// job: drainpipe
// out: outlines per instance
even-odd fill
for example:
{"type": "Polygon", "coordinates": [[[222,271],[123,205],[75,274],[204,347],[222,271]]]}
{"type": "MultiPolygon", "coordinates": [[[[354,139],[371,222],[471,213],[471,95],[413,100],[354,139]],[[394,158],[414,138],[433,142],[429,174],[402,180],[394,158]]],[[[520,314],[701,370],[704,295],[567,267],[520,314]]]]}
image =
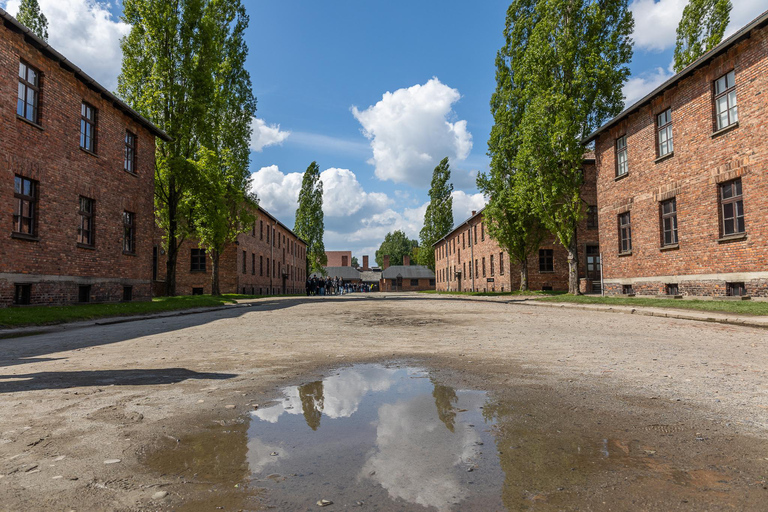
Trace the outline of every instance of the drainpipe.
{"type": "Polygon", "coordinates": [[[600,261],[600,276],[601,290],[601,294],[604,298],[605,294],[605,291],[603,279],[603,272],[602,257],[602,253],[603,252],[599,253],[600,261]]]}
{"type": "Polygon", "coordinates": [[[474,244],[472,239],[473,231],[472,226],[468,223],[469,229],[469,235],[471,252],[470,271],[472,278],[472,292],[475,292],[475,283],[476,273],[474,267],[473,268],[474,262],[474,244]]]}
{"type": "Polygon", "coordinates": [[[276,219],[273,223],[272,231],[270,252],[272,259],[272,268],[268,269],[270,273],[270,296],[274,291],[273,281],[274,275],[274,270],[276,267],[274,256],[275,241],[276,231],[276,219]]]}

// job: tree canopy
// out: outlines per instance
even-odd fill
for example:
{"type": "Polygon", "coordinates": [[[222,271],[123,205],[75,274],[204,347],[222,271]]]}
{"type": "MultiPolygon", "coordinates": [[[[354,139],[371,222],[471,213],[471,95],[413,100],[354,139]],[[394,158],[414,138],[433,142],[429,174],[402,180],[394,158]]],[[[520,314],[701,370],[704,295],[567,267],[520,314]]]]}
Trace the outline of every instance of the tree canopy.
{"type": "Polygon", "coordinates": [[[18,14],[16,17],[19,22],[23,24],[39,37],[46,41],[48,40],[48,21],[46,17],[42,12],[39,5],[38,0],[22,0],[20,5],[18,14]]]}
{"type": "Polygon", "coordinates": [[[418,249],[418,241],[409,239],[403,231],[399,230],[387,234],[379,249],[375,252],[375,259],[379,267],[383,267],[384,257],[386,255],[390,256],[390,265],[403,265],[403,256],[414,256],[414,249],[418,249]]]}
{"type": "Polygon", "coordinates": [[[294,232],[307,243],[307,276],[316,271],[325,274],[324,267],[328,264],[323,240],[324,232],[323,195],[323,184],[320,178],[320,170],[317,162],[312,162],[304,173],[301,187],[296,215],[294,232]]]}
{"type": "Polygon", "coordinates": [[[420,232],[420,239],[421,247],[425,249],[419,252],[419,264],[426,266],[435,271],[435,256],[433,248],[434,243],[441,239],[452,230],[454,221],[452,205],[453,201],[452,197],[453,185],[450,181],[451,172],[447,156],[435,167],[429,192],[430,202],[425,213],[424,224],[420,232]]]}
{"type": "Polygon", "coordinates": [[[676,32],[676,44],[674,52],[674,66],[675,72],[679,72],[701,56],[715,47],[721,42],[725,31],[729,23],[732,2],[728,0],[690,0],[684,11],[676,32]]]}

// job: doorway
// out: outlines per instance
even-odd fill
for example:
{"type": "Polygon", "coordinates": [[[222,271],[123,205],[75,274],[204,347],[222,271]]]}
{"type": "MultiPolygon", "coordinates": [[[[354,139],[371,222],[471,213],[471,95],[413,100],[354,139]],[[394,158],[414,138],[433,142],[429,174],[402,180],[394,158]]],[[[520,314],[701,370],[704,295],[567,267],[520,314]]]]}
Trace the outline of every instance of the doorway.
{"type": "Polygon", "coordinates": [[[598,245],[586,245],[586,277],[592,281],[592,293],[602,293],[601,272],[601,267],[600,250],[598,245]]]}

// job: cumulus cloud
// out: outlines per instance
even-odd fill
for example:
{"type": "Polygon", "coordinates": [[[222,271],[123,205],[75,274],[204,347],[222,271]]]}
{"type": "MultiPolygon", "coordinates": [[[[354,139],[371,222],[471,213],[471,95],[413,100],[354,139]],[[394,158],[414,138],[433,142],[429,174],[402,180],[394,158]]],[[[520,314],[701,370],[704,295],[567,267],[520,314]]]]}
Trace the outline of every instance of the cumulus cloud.
{"type": "Polygon", "coordinates": [[[284,223],[288,224],[284,217],[294,216],[302,181],[302,173],[283,174],[275,164],[258,170],[251,175],[251,191],[257,194],[260,201],[260,205],[272,214],[276,216],[284,223]]]}
{"type": "Polygon", "coordinates": [[[459,161],[466,159],[472,148],[472,137],[467,128],[467,122],[463,120],[451,122],[455,115],[452,109],[461,97],[459,91],[442,84],[436,77],[424,84],[385,93],[380,101],[362,111],[352,106],[352,113],[362,126],[364,134],[370,141],[374,157],[368,162],[375,166],[375,175],[380,179],[422,187],[428,186],[434,167],[446,156],[459,161]]]}
{"type": "Polygon", "coordinates": [[[666,69],[659,67],[649,72],[641,74],[635,77],[630,78],[624,86],[623,91],[625,102],[625,107],[628,107],[649,93],[674,75],[673,71],[670,63],[670,68],[666,69]]]}
{"type": "Polygon", "coordinates": [[[266,147],[274,145],[281,145],[283,141],[291,135],[291,131],[281,131],[279,125],[267,125],[263,119],[254,118],[252,126],[253,130],[250,147],[253,151],[260,152],[266,147]]]}
{"type": "Polygon", "coordinates": [[[376,211],[380,211],[386,208],[392,201],[385,193],[366,193],[354,173],[347,169],[330,168],[322,172],[320,177],[323,184],[324,199],[323,210],[325,216],[332,217],[344,217],[357,214],[364,208],[376,211]]]}
{"type": "Polygon", "coordinates": [[[471,216],[472,212],[481,210],[486,205],[486,200],[482,193],[468,194],[463,191],[459,190],[452,193],[453,202],[454,222],[457,223],[461,222],[471,216]]]}
{"type": "MultiPolygon", "coordinates": [[[[39,4],[49,23],[49,43],[58,51],[108,89],[115,90],[117,83],[117,77],[121,69],[122,53],[119,43],[121,38],[130,31],[130,25],[124,23],[111,14],[108,4],[92,0],[39,0],[39,4]]],[[[5,9],[14,16],[18,13],[20,0],[8,0],[5,9]]]]}

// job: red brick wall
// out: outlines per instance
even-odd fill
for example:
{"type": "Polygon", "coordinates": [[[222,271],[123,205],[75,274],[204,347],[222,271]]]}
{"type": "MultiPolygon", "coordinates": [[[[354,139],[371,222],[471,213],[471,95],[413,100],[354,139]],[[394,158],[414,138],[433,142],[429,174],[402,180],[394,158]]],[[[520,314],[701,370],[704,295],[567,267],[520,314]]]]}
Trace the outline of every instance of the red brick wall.
{"type": "Polygon", "coordinates": [[[603,242],[604,272],[609,292],[620,293],[623,285],[631,285],[639,294],[663,294],[667,283],[677,283],[683,295],[723,295],[726,282],[745,282],[749,294],[768,296],[768,167],[766,156],[768,139],[768,28],[753,31],[752,37],[736,45],[667,91],[601,134],[595,142],[598,168],[598,201],[600,209],[600,235],[603,242]],[[742,179],[746,232],[744,239],[722,241],[718,185],[735,178],[742,179]],[[731,70],[735,71],[739,125],[727,132],[714,135],[713,81],[731,70]],[[661,248],[660,201],[676,197],[679,246],[670,250],[661,248]],[[675,155],[657,162],[655,115],[671,107],[675,155]],[[618,214],[630,211],[632,230],[632,254],[619,256],[618,214]],[[616,179],[615,138],[627,134],[629,172],[625,178],[616,179]]]}
{"type": "Polygon", "coordinates": [[[351,266],[352,255],[351,251],[326,251],[326,255],[328,259],[327,265],[326,266],[330,267],[347,266],[351,266]]]}
{"type": "Polygon", "coordinates": [[[406,292],[411,291],[419,291],[434,290],[435,286],[430,279],[418,279],[418,285],[415,286],[411,284],[411,279],[402,279],[402,286],[398,288],[396,280],[392,279],[382,279],[379,287],[381,291],[402,291],[406,292]]]}
{"type": "Polygon", "coordinates": [[[117,301],[122,299],[123,286],[133,286],[133,300],[150,299],[151,255],[153,218],[154,136],[58,65],[24,42],[23,37],[0,26],[0,238],[0,306],[11,304],[15,283],[32,283],[32,304],[59,304],[78,301],[78,285],[92,285],[91,301],[117,301]],[[13,239],[14,175],[21,175],[39,182],[37,232],[39,241],[13,239]],[[16,117],[19,62],[21,58],[42,72],[39,127],[16,117]],[[89,249],[77,247],[79,195],[95,199],[95,248],[89,249]],[[79,144],[81,101],[86,101],[98,109],[96,156],[81,150],[79,144]],[[136,255],[123,255],[123,210],[136,213],[136,255]],[[124,172],[124,141],[126,128],[137,135],[137,174],[124,172]]]}
{"type": "MultiPolygon", "coordinates": [[[[482,211],[457,228],[435,247],[437,290],[466,291],[474,291],[502,292],[520,290],[520,264],[512,264],[509,257],[489,235],[484,224],[483,212],[482,211]],[[477,274],[468,267],[472,261],[477,261],[477,274]],[[473,231],[472,240],[476,242],[473,248],[469,243],[470,229],[473,231]],[[460,278],[456,276],[455,269],[461,270],[460,278]],[[503,273],[499,262],[503,258],[503,273]],[[485,260],[485,273],[483,273],[483,260],[485,260]],[[491,267],[491,256],[493,256],[493,267],[491,267]]],[[[568,291],[568,268],[567,251],[553,236],[549,236],[541,245],[540,250],[553,249],[553,272],[540,272],[538,251],[531,256],[528,263],[528,281],[530,290],[540,290],[547,288],[557,291],[568,291]]],[[[588,229],[585,219],[579,224],[577,234],[579,249],[579,275],[584,278],[586,271],[586,245],[599,245],[598,229],[588,229]]],[[[585,184],[582,188],[582,198],[587,205],[596,205],[596,166],[592,163],[587,161],[584,165],[585,184]]]]}

